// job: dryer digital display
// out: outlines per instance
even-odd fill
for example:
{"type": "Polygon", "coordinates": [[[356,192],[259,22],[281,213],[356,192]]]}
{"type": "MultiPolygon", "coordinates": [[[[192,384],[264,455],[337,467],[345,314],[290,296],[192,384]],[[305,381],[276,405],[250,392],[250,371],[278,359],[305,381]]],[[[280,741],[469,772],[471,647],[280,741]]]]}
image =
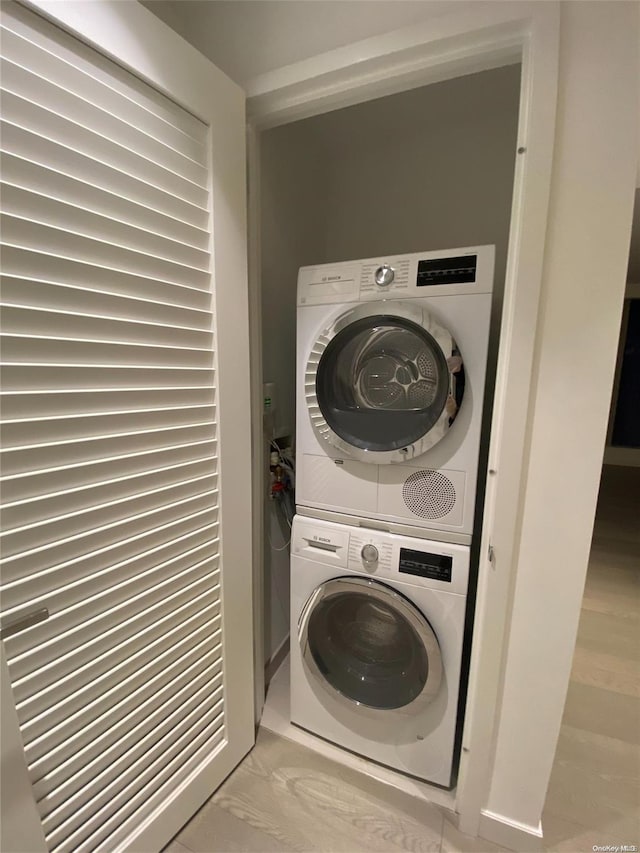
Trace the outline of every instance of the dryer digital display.
{"type": "Polygon", "coordinates": [[[463,283],[472,283],[476,281],[477,255],[464,256],[439,259],[419,260],[418,264],[416,284],[419,287],[439,285],[447,285],[463,283]]]}

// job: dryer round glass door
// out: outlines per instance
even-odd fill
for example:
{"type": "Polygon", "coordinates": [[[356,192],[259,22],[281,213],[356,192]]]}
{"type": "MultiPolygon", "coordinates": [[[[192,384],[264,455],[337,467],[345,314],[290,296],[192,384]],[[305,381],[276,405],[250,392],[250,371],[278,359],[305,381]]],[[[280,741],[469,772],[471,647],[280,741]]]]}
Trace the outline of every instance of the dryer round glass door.
{"type": "MultiPolygon", "coordinates": [[[[357,458],[378,463],[400,461],[421,454],[444,436],[455,418],[464,391],[464,374],[461,357],[450,335],[429,318],[429,329],[408,316],[381,312],[379,303],[377,308],[358,306],[319,339],[326,343],[317,345],[307,368],[307,394],[312,420],[320,436],[357,458]],[[312,375],[314,380],[313,394],[309,394],[312,375]],[[315,402],[320,413],[314,420],[315,402]]],[[[401,306],[402,314],[411,314],[407,307],[401,306]]],[[[419,309],[417,313],[421,318],[427,313],[419,309]]]]}
{"type": "Polygon", "coordinates": [[[442,662],[439,644],[429,623],[419,610],[402,595],[384,584],[364,578],[344,577],[331,580],[316,588],[304,608],[299,621],[299,640],[303,658],[308,670],[320,684],[349,705],[363,705],[376,710],[393,710],[412,705],[412,710],[431,701],[438,692],[442,676],[442,662]]]}

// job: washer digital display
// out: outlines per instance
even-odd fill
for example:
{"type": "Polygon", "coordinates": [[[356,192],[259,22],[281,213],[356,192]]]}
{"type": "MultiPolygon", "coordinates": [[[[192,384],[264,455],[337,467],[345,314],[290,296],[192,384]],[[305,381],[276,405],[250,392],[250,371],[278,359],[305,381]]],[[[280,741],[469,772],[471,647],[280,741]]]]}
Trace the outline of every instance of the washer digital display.
{"type": "Polygon", "coordinates": [[[453,560],[451,556],[418,551],[401,547],[400,551],[399,572],[416,576],[433,579],[450,583],[452,578],[452,566],[453,560]]]}

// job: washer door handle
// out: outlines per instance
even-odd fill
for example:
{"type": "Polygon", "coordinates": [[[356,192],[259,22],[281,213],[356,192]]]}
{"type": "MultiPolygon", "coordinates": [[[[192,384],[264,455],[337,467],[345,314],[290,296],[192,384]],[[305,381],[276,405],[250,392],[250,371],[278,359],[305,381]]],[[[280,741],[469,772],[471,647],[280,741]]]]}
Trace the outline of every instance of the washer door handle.
{"type": "Polygon", "coordinates": [[[298,620],[298,640],[304,655],[305,651],[305,647],[307,643],[307,635],[308,622],[318,599],[323,596],[323,589],[321,585],[315,589],[311,596],[307,601],[298,620]]]}

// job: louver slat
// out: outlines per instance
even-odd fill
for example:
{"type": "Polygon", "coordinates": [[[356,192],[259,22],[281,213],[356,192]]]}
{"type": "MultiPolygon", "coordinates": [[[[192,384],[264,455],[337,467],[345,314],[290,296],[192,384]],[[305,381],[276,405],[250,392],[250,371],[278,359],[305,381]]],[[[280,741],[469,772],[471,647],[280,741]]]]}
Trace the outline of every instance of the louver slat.
{"type": "Polygon", "coordinates": [[[153,231],[147,222],[145,226],[118,219],[111,214],[91,209],[86,202],[80,207],[76,201],[61,200],[11,183],[5,173],[5,188],[3,192],[3,211],[26,220],[36,209],[39,222],[119,245],[130,249],[171,258],[175,261],[196,267],[207,264],[208,256],[207,250],[190,247],[181,241],[153,231]]]}
{"type": "Polygon", "coordinates": [[[50,618],[4,641],[28,767],[50,851],[114,850],[141,819],[185,781],[198,763],[225,743],[224,650],[218,504],[216,349],[211,273],[208,128],[164,96],[23,7],[6,2],[2,20],[2,362],[2,615],[18,616],[35,606],[47,606],[50,618]]]}
{"type": "Polygon", "coordinates": [[[129,247],[66,230],[62,227],[54,227],[39,221],[39,211],[34,208],[31,218],[17,216],[4,212],[0,218],[3,240],[7,245],[47,252],[54,255],[71,256],[81,261],[109,266],[137,275],[146,275],[166,281],[177,281],[199,289],[207,290],[209,277],[205,268],[174,261],[169,257],[134,250],[129,247]]]}
{"type": "MultiPolygon", "coordinates": [[[[204,534],[202,526],[197,526],[194,530],[150,548],[142,555],[136,554],[127,560],[113,562],[113,549],[110,553],[108,562],[98,556],[91,562],[91,566],[76,561],[76,578],[68,563],[60,567],[52,567],[46,573],[28,577],[9,585],[3,593],[3,611],[7,614],[19,610],[21,602],[28,600],[34,605],[41,600],[43,606],[67,607],[88,595],[98,582],[103,588],[108,584],[122,583],[133,577],[138,577],[143,569],[152,568],[154,564],[179,556],[201,541],[204,534]]],[[[216,533],[216,528],[213,524],[211,531],[216,533]]],[[[139,540],[135,543],[139,548],[139,540]]]]}
{"type": "Polygon", "coordinates": [[[117,739],[118,729],[112,730],[108,733],[115,736],[110,744],[110,737],[100,738],[93,742],[84,754],[77,754],[55,774],[50,774],[42,785],[36,784],[34,790],[40,801],[41,813],[48,815],[44,821],[45,831],[56,826],[77,811],[76,798],[79,792],[83,801],[88,796],[102,793],[106,781],[119,779],[122,769],[139,757],[151,758],[149,752],[155,749],[159,755],[164,746],[160,738],[171,733],[175,724],[183,721],[184,717],[200,705],[201,701],[220,686],[221,680],[219,661],[210,662],[216,652],[212,650],[204,659],[210,666],[183,685],[172,684],[169,696],[176,710],[166,717],[164,704],[152,711],[143,704],[123,722],[124,735],[117,739]],[[103,769],[106,762],[110,765],[106,774],[103,769]]]}
{"type": "Polygon", "coordinates": [[[115,548],[130,547],[135,551],[137,540],[148,535],[153,536],[167,527],[209,513],[207,520],[212,523],[217,521],[217,511],[211,508],[214,499],[209,492],[169,503],[126,518],[83,531],[77,535],[36,547],[29,547],[28,542],[12,556],[3,559],[3,579],[7,584],[38,572],[46,572],[67,561],[77,563],[85,558],[93,560],[98,553],[105,554],[115,548]]]}
{"type": "Polygon", "coordinates": [[[181,725],[181,735],[174,730],[166,740],[166,746],[142,772],[140,765],[132,765],[127,774],[122,777],[131,781],[114,796],[110,790],[86,804],[85,813],[59,827],[51,840],[53,853],[87,853],[91,851],[112,851],[115,839],[108,836],[112,833],[122,835],[122,820],[127,817],[136,818],[136,811],[148,814],[152,804],[151,797],[162,785],[166,790],[166,796],[170,796],[175,778],[187,778],[196,766],[206,758],[211,759],[218,746],[222,744],[225,736],[223,704],[222,698],[214,708],[206,709],[210,702],[208,698],[190,716],[185,723],[191,723],[188,729],[181,725]],[[71,830],[71,834],[56,846],[55,841],[71,830]]]}
{"type": "Polygon", "coordinates": [[[63,823],[55,825],[56,818],[65,815],[53,815],[51,821],[45,820],[45,827],[50,830],[47,834],[47,840],[54,850],[73,851],[80,840],[84,840],[93,829],[99,829],[105,820],[130,804],[130,799],[147,782],[153,781],[170,760],[178,754],[188,754],[205,730],[209,735],[222,727],[222,687],[212,694],[210,685],[206,684],[195,697],[201,701],[194,707],[190,702],[186,716],[180,707],[164,720],[162,726],[143,737],[133,748],[116,762],[105,767],[90,789],[91,794],[99,784],[100,790],[87,800],[82,790],[66,806],[72,813],[63,823]],[[220,700],[211,707],[211,698],[220,700]]]}
{"type": "MultiPolygon", "coordinates": [[[[161,705],[164,687],[176,678],[185,683],[205,664],[199,656],[194,662],[192,650],[199,652],[204,645],[219,640],[214,621],[216,605],[205,606],[189,616],[185,616],[184,623],[172,627],[155,639],[147,632],[147,647],[156,652],[150,661],[137,667],[117,680],[114,686],[104,691],[98,700],[91,700],[57,726],[55,731],[47,730],[46,737],[36,738],[29,743],[26,750],[31,766],[31,774],[34,782],[40,781],[60,765],[60,756],[73,751],[74,755],[101,733],[110,730],[132,708],[138,708],[142,700],[152,696],[161,705]]],[[[219,643],[214,647],[220,652],[219,643]]]]}
{"type": "Polygon", "coordinates": [[[71,54],[62,47],[45,38],[41,47],[35,44],[14,22],[11,29],[6,28],[3,33],[3,54],[9,60],[77,96],[87,102],[100,105],[102,109],[129,122],[135,123],[140,130],[163,145],[173,148],[181,156],[200,163],[205,157],[202,141],[193,137],[149,109],[141,111],[140,105],[130,101],[126,93],[110,87],[100,80],[96,69],[78,62],[78,57],[71,54]]]}
{"type": "Polygon", "coordinates": [[[167,213],[156,210],[140,200],[133,200],[121,194],[114,193],[112,189],[98,186],[94,175],[88,176],[88,180],[68,174],[64,169],[57,171],[50,162],[47,168],[23,156],[17,156],[5,151],[2,160],[4,178],[8,184],[63,202],[73,198],[82,198],[87,209],[101,212],[103,216],[111,216],[116,221],[122,221],[169,238],[172,242],[179,241],[186,246],[203,250],[207,249],[209,237],[207,232],[167,213]]]}
{"type": "Polygon", "coordinates": [[[128,454],[98,461],[80,462],[68,466],[63,465],[43,470],[32,470],[5,477],[3,484],[4,498],[10,503],[65,489],[72,489],[95,484],[104,480],[144,473],[190,461],[204,461],[215,457],[215,442],[210,440],[128,454]]]}
{"type": "Polygon", "coordinates": [[[161,167],[172,171],[186,180],[197,185],[206,184],[206,169],[181,151],[173,149],[119,116],[66,89],[23,67],[24,59],[17,62],[4,59],[1,65],[4,90],[44,109],[50,104],[56,104],[56,113],[84,128],[90,129],[96,127],[102,128],[104,135],[117,144],[135,152],[161,167]]]}
{"type": "MultiPolygon", "coordinates": [[[[118,683],[124,667],[145,661],[154,652],[147,645],[148,636],[161,621],[165,630],[170,626],[163,622],[167,602],[179,612],[185,612],[194,601],[203,606],[202,596],[209,594],[216,578],[213,574],[208,574],[185,586],[169,585],[162,588],[163,597],[140,596],[135,603],[140,607],[134,612],[121,608],[120,614],[116,611],[115,618],[122,620],[114,625],[110,623],[111,611],[100,624],[96,619],[91,627],[95,628],[94,636],[82,645],[72,645],[68,651],[62,643],[63,666],[70,661],[75,665],[86,663],[97,668],[96,675],[104,680],[97,695],[93,687],[93,670],[78,669],[81,677],[75,685],[62,678],[53,698],[47,695],[47,688],[36,693],[36,684],[30,696],[18,705],[18,712],[23,728],[25,744],[29,745],[33,739],[44,735],[48,737],[53,725],[48,711],[55,706],[59,709],[59,722],[86,707],[97,696],[103,697],[105,690],[118,683]],[[106,642],[108,658],[102,650],[106,642]]],[[[49,648],[57,646],[51,642],[49,648]]]]}
{"type": "MultiPolygon", "coordinates": [[[[69,645],[73,647],[86,636],[95,636],[95,624],[105,611],[110,611],[113,619],[121,611],[129,607],[134,600],[159,600],[165,592],[175,581],[182,585],[209,575],[211,571],[211,564],[216,555],[217,541],[197,545],[185,553],[139,572],[119,582],[109,584],[109,580],[101,579],[101,592],[79,599],[77,588],[58,591],[48,599],[55,614],[48,619],[47,631],[57,630],[58,635],[48,643],[49,648],[61,649],[69,645]],[[65,634],[64,643],[59,639],[65,634]]],[[[26,684],[21,678],[14,681],[16,701],[20,704],[26,684]]],[[[38,683],[33,689],[43,687],[43,671],[39,668],[38,683]]],[[[38,653],[37,647],[28,659],[35,663],[38,653]]],[[[16,679],[18,667],[12,667],[12,677],[16,679]]],[[[19,663],[25,664],[24,657],[19,663]]]]}
{"type": "MultiPolygon", "coordinates": [[[[53,300],[47,307],[63,309],[70,294],[62,287],[74,290],[70,307],[87,303],[106,295],[124,298],[134,303],[143,300],[175,307],[180,311],[188,309],[206,312],[210,310],[211,294],[187,285],[183,282],[175,282],[148,275],[139,275],[107,265],[45,252],[34,246],[24,248],[4,245],[2,251],[3,272],[8,278],[8,284],[25,279],[42,284],[59,285],[58,291],[50,291],[49,298],[53,300]]],[[[125,310],[120,302],[115,313],[125,310]]]]}
{"type": "Polygon", "coordinates": [[[5,393],[0,396],[3,415],[9,420],[29,419],[45,409],[50,417],[59,417],[70,416],[79,410],[89,413],[108,411],[129,411],[135,409],[168,408],[170,404],[174,403],[181,407],[213,403],[213,390],[208,386],[195,387],[183,386],[163,388],[140,388],[133,390],[113,390],[95,389],[91,391],[82,391],[54,389],[45,393],[29,392],[5,393]]]}
{"type": "MultiPolygon", "coordinates": [[[[132,113],[127,115],[131,122],[144,122],[152,118],[160,119],[164,125],[157,128],[157,135],[162,136],[174,130],[198,143],[202,149],[208,130],[198,119],[183,110],[176,110],[174,103],[152,88],[141,84],[140,80],[118,66],[97,56],[93,49],[81,43],[74,37],[51,27],[44,21],[36,16],[25,14],[21,10],[13,8],[2,21],[3,34],[16,34],[20,38],[18,50],[14,53],[3,44],[3,51],[9,58],[19,58],[24,55],[22,46],[26,40],[43,54],[49,55],[45,68],[51,77],[52,73],[51,60],[60,60],[76,71],[101,84],[102,88],[96,91],[95,100],[106,103],[108,98],[112,97],[131,102],[132,113]]],[[[127,107],[121,107],[122,115],[127,107]]]]}
{"type": "MultiPolygon", "coordinates": [[[[31,101],[26,90],[12,91],[3,87],[3,107],[7,122],[63,146],[72,148],[79,153],[96,158],[101,163],[127,172],[167,193],[172,194],[205,210],[207,195],[205,181],[200,184],[177,173],[167,166],[162,165],[156,158],[158,153],[143,149],[140,153],[123,140],[101,135],[95,127],[86,127],[75,119],[73,112],[69,118],[64,114],[64,106],[52,103],[62,111],[57,113],[50,100],[47,106],[31,101]]],[[[8,67],[3,63],[2,71],[5,75],[8,67]]]]}
{"type": "MultiPolygon", "coordinates": [[[[11,123],[5,114],[0,125],[0,140],[3,152],[40,165],[50,171],[57,172],[76,180],[80,184],[93,185],[102,190],[120,195],[126,199],[152,209],[156,206],[161,217],[170,217],[201,231],[206,229],[206,210],[199,206],[193,198],[184,198],[127,169],[125,163],[113,162],[103,162],[90,153],[84,153],[71,141],[67,143],[43,137],[35,131],[16,123],[11,123]]],[[[64,188],[65,198],[73,196],[74,189],[72,179],[64,188]]],[[[27,181],[27,173],[20,171],[18,177],[19,182],[27,181]]],[[[78,197],[88,201],[77,186],[75,192],[78,197]]]]}

